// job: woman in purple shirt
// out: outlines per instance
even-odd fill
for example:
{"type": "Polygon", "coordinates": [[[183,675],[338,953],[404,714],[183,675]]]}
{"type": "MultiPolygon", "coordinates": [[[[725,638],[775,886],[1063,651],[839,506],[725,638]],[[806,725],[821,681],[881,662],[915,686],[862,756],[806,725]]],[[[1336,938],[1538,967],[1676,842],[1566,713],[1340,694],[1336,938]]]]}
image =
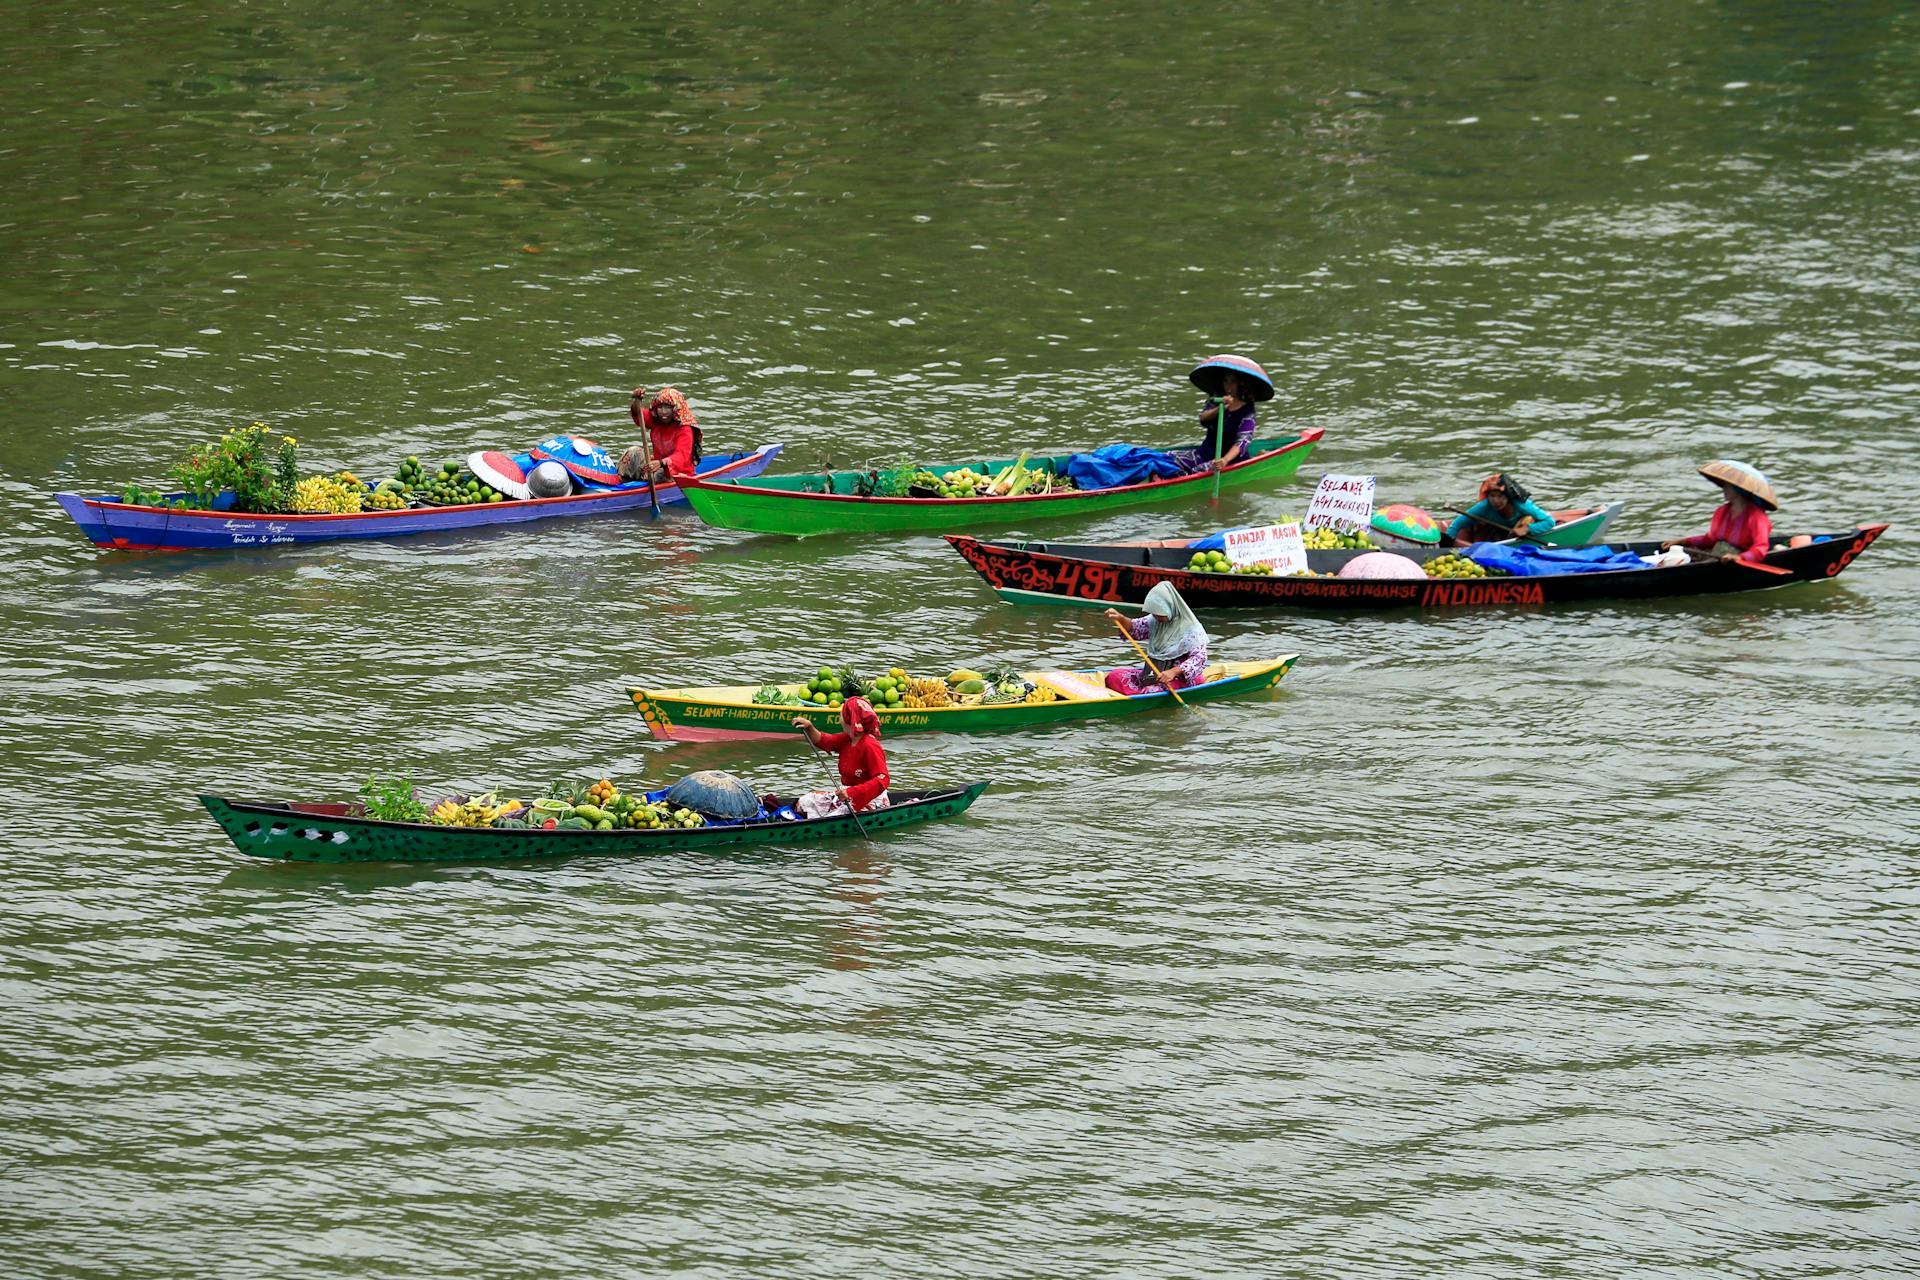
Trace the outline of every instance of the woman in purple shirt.
{"type": "Polygon", "coordinates": [[[1190,381],[1211,394],[1197,417],[1205,436],[1197,448],[1172,450],[1171,455],[1186,473],[1214,471],[1244,460],[1251,452],[1256,426],[1253,404],[1273,397],[1274,386],[1257,363],[1240,356],[1221,355],[1210,358],[1192,371],[1190,381]]]}

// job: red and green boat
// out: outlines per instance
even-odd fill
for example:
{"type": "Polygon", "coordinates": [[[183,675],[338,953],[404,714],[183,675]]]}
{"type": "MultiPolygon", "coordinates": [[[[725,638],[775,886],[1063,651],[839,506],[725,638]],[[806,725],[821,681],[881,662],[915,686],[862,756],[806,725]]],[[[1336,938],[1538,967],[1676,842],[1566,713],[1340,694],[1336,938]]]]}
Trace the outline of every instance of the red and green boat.
{"type": "MultiPolygon", "coordinates": [[[[1047,518],[1100,515],[1127,508],[1169,504],[1212,494],[1216,480],[1222,488],[1279,482],[1293,476],[1323,436],[1323,430],[1315,427],[1290,438],[1255,439],[1248,457],[1216,473],[1206,472],[1109,488],[972,497],[884,496],[873,492],[878,472],[846,471],[760,477],[749,483],[717,477],[689,479],[681,487],[687,502],[710,525],[758,533],[803,537],[833,533],[915,532],[969,526],[1020,524],[1047,518]]],[[[965,470],[995,474],[1022,462],[1053,476],[1064,475],[1070,454],[924,467],[938,477],[965,470]]]]}
{"type": "MultiPolygon", "coordinates": [[[[990,784],[978,781],[964,786],[921,790],[889,788],[891,807],[830,818],[724,823],[685,828],[594,830],[508,829],[384,821],[365,817],[358,806],[345,803],[250,802],[202,795],[202,803],[241,853],[261,858],[301,862],[453,862],[568,856],[628,856],[676,850],[703,850],[763,844],[786,845],[832,839],[847,839],[962,814],[990,784]]],[[[791,806],[794,799],[785,796],[772,807],[791,806]]]]}
{"type": "MultiPolygon", "coordinates": [[[[1165,690],[1125,696],[1104,687],[1105,670],[1027,672],[1021,677],[1032,689],[1025,700],[964,703],[939,707],[875,706],[883,736],[923,732],[987,732],[1044,727],[1074,720],[1132,714],[1175,706],[1165,690]]],[[[755,702],[762,685],[650,690],[630,687],[629,695],[655,737],[679,741],[711,741],[794,737],[793,718],[803,716],[824,732],[840,732],[838,710],[823,706],[755,702]]],[[[1298,655],[1288,654],[1258,662],[1215,662],[1206,669],[1204,682],[1179,690],[1184,702],[1198,703],[1251,696],[1272,689],[1290,670],[1298,655]]],[[[798,694],[800,686],[778,686],[783,694],[798,694]]]]}

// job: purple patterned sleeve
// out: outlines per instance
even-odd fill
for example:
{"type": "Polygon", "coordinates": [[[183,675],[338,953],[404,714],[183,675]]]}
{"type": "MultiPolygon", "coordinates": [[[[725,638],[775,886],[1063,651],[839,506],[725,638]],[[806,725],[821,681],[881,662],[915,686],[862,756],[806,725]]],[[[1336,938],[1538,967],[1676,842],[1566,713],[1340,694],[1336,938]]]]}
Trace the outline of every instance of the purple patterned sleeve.
{"type": "Polygon", "coordinates": [[[1208,659],[1208,649],[1203,645],[1197,648],[1187,655],[1177,667],[1166,672],[1170,679],[1177,678],[1185,685],[1197,684],[1202,682],[1208,659]]]}
{"type": "Polygon", "coordinates": [[[1150,635],[1150,618],[1144,614],[1130,621],[1130,632],[1136,640],[1144,640],[1150,635]]]}

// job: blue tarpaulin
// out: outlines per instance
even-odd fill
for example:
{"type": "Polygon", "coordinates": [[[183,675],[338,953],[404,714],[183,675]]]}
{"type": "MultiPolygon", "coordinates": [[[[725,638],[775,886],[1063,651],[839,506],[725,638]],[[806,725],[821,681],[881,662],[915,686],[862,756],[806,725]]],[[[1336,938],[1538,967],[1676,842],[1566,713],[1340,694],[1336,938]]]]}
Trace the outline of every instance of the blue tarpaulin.
{"type": "Polygon", "coordinates": [[[1225,537],[1228,533],[1246,531],[1242,529],[1230,529],[1212,533],[1196,539],[1190,540],[1187,544],[1188,548],[1196,551],[1215,550],[1224,551],[1225,543],[1225,537]]]}
{"type": "Polygon", "coordinates": [[[1502,569],[1517,577],[1538,576],[1645,569],[1649,567],[1638,555],[1601,546],[1560,548],[1520,544],[1481,542],[1467,547],[1464,554],[1483,567],[1502,569]]]}
{"type": "Polygon", "coordinates": [[[1073,454],[1067,460],[1066,473],[1080,490],[1102,489],[1174,477],[1184,473],[1169,453],[1141,446],[1117,444],[1102,447],[1091,452],[1073,454]]]}

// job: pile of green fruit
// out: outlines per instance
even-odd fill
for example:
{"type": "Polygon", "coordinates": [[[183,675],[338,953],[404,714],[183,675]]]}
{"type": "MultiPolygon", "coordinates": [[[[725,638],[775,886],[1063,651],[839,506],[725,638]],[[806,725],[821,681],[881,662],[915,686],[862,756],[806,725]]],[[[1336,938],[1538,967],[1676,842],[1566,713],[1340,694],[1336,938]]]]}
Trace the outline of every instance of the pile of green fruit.
{"type": "Polygon", "coordinates": [[[1471,559],[1458,553],[1446,553],[1426,561],[1423,567],[1428,577],[1443,578],[1478,578],[1490,576],[1488,570],[1471,559]]]}
{"type": "Polygon", "coordinates": [[[1235,566],[1231,571],[1236,574],[1259,575],[1272,575],[1274,571],[1272,564],[1262,562],[1235,566]]]}
{"type": "Polygon", "coordinates": [[[1303,530],[1303,543],[1308,550],[1365,549],[1374,549],[1375,545],[1364,530],[1357,530],[1352,533],[1344,533],[1331,528],[1321,527],[1303,530]]]}
{"type": "Polygon", "coordinates": [[[900,706],[909,688],[910,678],[903,668],[893,667],[884,675],[877,678],[868,684],[866,696],[875,708],[900,706]]]}
{"type": "Polygon", "coordinates": [[[1233,570],[1232,562],[1222,551],[1198,551],[1192,556],[1188,567],[1190,571],[1201,572],[1227,573],[1233,570]]]}
{"type": "Polygon", "coordinates": [[[448,460],[421,485],[417,487],[423,500],[438,505],[456,505],[503,501],[508,496],[484,482],[464,468],[464,464],[457,460],[448,460]]]}
{"type": "Polygon", "coordinates": [[[391,481],[405,494],[410,495],[414,489],[424,486],[426,480],[426,475],[422,464],[417,456],[410,455],[403,460],[391,481]]]}
{"type": "Polygon", "coordinates": [[[799,696],[802,703],[810,702],[815,705],[837,708],[841,706],[846,696],[859,696],[863,687],[852,674],[850,668],[841,668],[839,672],[828,666],[821,666],[815,676],[804,685],[799,696]],[[851,679],[854,686],[850,691],[847,686],[851,679]]]}

